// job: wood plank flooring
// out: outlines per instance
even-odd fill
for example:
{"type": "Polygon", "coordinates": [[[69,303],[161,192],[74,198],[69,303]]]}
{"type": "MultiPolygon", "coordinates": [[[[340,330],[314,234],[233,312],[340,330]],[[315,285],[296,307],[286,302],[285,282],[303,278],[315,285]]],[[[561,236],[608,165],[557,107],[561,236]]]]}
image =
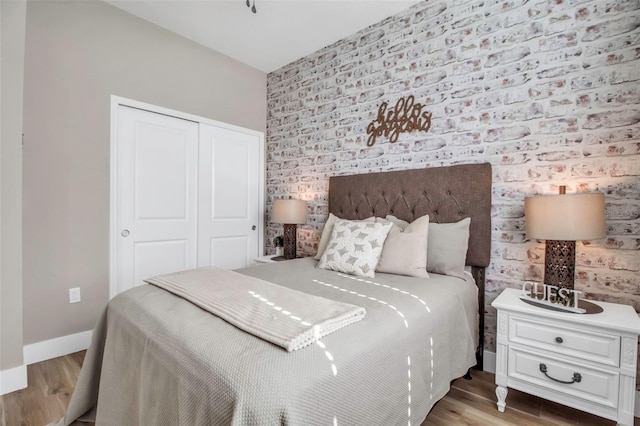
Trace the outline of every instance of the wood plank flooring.
{"type": "MultiPolygon", "coordinates": [[[[503,413],[498,413],[496,406],[494,375],[473,370],[473,381],[459,379],[453,382],[450,392],[436,405],[421,426],[466,425],[519,426],[567,426],[571,425],[600,426],[614,425],[616,423],[510,389],[507,399],[507,410],[503,413]]],[[[0,418],[2,426],[42,426],[63,416],[78,376],[85,352],[77,353],[31,365],[27,367],[29,388],[0,397],[0,418]]],[[[640,426],[640,421],[636,417],[634,426],[640,426]]],[[[78,426],[86,424],[75,422],[78,426]]]]}
{"type": "Polygon", "coordinates": [[[27,366],[28,388],[8,394],[0,396],[0,418],[3,426],[16,426],[25,425],[42,426],[60,418],[66,410],[78,376],[86,351],[76,353],[27,366]]]}

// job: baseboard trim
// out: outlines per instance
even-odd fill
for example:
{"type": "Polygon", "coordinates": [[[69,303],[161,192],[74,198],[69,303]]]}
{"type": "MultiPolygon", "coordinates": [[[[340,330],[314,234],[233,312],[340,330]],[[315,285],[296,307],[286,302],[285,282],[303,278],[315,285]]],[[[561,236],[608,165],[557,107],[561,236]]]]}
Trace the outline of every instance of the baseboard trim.
{"type": "Polygon", "coordinates": [[[23,346],[24,363],[28,365],[77,352],[88,348],[91,342],[92,334],[92,330],[82,332],[31,344],[23,346]]]}
{"type": "MultiPolygon", "coordinates": [[[[496,366],[496,355],[494,352],[486,351],[483,352],[484,370],[490,373],[495,374],[496,366]]],[[[636,417],[640,417],[640,391],[636,391],[635,395],[634,416],[636,417]]]]}
{"type": "Polygon", "coordinates": [[[496,368],[496,353],[485,350],[483,353],[483,367],[484,371],[486,371],[490,373],[495,374],[496,368]]]}
{"type": "Polygon", "coordinates": [[[25,364],[20,366],[16,367],[5,370],[0,371],[0,395],[7,394],[27,387],[27,369],[25,364]]]}

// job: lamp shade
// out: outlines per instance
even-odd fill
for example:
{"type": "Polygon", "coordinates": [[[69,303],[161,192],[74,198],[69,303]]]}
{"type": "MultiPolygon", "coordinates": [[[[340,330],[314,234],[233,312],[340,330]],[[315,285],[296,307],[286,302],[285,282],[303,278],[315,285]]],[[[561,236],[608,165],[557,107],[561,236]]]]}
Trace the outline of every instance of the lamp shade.
{"type": "Polygon", "coordinates": [[[571,194],[540,196],[525,198],[525,209],[526,233],[529,238],[548,240],[578,241],[602,238],[606,236],[606,230],[604,200],[604,193],[582,193],[580,194],[571,194]]]}
{"type": "Polygon", "coordinates": [[[279,200],[274,200],[273,205],[273,216],[272,218],[273,222],[285,224],[302,224],[306,223],[307,217],[307,201],[290,199],[281,199],[279,200]]]}

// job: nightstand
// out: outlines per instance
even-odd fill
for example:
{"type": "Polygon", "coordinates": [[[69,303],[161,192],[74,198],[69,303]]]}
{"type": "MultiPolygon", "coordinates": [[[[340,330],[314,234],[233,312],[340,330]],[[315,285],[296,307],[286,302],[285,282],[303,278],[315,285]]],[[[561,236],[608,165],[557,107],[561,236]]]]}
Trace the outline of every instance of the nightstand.
{"type": "Polygon", "coordinates": [[[534,306],[520,300],[521,289],[507,289],[491,303],[497,310],[496,375],[496,390],[498,410],[504,413],[508,388],[512,388],[616,421],[621,425],[633,425],[636,376],[637,339],[640,332],[640,318],[631,306],[600,302],[593,302],[603,308],[603,312],[596,314],[578,314],[555,311],[534,306]]]}
{"type": "Polygon", "coordinates": [[[281,256],[271,255],[266,255],[253,259],[258,263],[274,263],[278,261],[284,261],[288,260],[281,256]]]}

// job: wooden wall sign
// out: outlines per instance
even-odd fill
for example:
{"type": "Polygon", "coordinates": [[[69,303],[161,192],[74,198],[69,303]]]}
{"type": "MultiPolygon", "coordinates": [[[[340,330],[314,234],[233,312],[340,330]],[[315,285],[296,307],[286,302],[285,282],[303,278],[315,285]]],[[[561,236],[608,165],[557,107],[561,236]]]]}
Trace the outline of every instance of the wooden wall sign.
{"type": "Polygon", "coordinates": [[[389,142],[394,143],[398,140],[400,133],[408,132],[412,132],[416,130],[423,131],[428,131],[431,125],[431,119],[432,113],[427,111],[423,112],[424,105],[420,103],[415,103],[413,94],[407,97],[399,99],[393,108],[387,110],[388,105],[386,101],[379,106],[377,118],[369,124],[366,131],[369,136],[367,142],[367,146],[374,146],[377,136],[382,136],[389,137],[389,142]]]}

